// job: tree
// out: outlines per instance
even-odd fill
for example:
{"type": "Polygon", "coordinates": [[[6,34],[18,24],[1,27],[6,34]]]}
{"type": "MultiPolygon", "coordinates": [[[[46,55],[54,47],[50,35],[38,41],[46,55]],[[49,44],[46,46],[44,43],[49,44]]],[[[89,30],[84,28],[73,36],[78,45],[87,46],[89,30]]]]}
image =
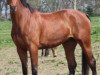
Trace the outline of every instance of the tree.
{"type": "Polygon", "coordinates": [[[4,1],[0,0],[0,17],[1,19],[2,14],[3,2],[4,1]]]}
{"type": "Polygon", "coordinates": [[[38,9],[40,4],[39,1],[40,0],[27,0],[27,1],[31,6],[33,9],[38,9]]]}
{"type": "Polygon", "coordinates": [[[8,9],[7,0],[0,0],[0,11],[1,19],[3,17],[7,19],[8,17],[8,11],[7,13],[8,9]],[[2,12],[3,12],[3,13],[2,14],[2,12]]]}
{"type": "Polygon", "coordinates": [[[93,8],[91,6],[87,6],[86,11],[86,12],[89,16],[93,16],[93,8]]]}
{"type": "Polygon", "coordinates": [[[47,0],[40,0],[40,5],[39,10],[43,12],[50,12],[51,10],[50,5],[47,0]]]}
{"type": "Polygon", "coordinates": [[[95,0],[95,10],[94,8],[95,12],[93,12],[97,15],[100,15],[100,0],[95,0]]]}
{"type": "Polygon", "coordinates": [[[77,4],[77,0],[74,0],[74,9],[76,10],[77,9],[76,4],[77,4]]]}

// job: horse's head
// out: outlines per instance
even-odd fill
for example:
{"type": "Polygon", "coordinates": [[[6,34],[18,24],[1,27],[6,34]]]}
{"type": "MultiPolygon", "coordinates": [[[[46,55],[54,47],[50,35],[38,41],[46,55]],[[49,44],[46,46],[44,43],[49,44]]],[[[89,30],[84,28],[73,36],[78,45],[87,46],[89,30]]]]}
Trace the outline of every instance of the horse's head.
{"type": "Polygon", "coordinates": [[[16,11],[17,1],[19,0],[7,0],[7,3],[10,7],[11,12],[12,11],[16,11]]]}

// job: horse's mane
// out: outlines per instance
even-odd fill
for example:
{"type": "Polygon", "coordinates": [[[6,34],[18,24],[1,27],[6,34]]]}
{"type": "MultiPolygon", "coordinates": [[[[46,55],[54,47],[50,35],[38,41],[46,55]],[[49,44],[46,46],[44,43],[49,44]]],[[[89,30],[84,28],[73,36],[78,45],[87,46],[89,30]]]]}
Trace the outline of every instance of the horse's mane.
{"type": "Polygon", "coordinates": [[[32,13],[34,10],[29,4],[28,2],[27,4],[27,0],[20,0],[23,5],[24,6],[30,10],[32,13]]]}
{"type": "Polygon", "coordinates": [[[87,14],[86,13],[87,18],[91,21],[90,16],[87,14]]]}

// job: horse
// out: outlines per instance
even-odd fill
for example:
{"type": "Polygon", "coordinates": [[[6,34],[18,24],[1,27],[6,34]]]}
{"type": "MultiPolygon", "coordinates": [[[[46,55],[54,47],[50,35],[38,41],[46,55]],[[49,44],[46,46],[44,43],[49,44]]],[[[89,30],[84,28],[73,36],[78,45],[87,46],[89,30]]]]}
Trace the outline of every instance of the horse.
{"type": "Polygon", "coordinates": [[[61,44],[63,45],[66,57],[66,59],[68,63],[69,75],[75,75],[75,71],[77,64],[75,60],[75,56],[74,53],[76,45],[79,44],[82,49],[82,75],[88,75],[89,71],[88,69],[91,68],[92,74],[93,75],[97,75],[96,68],[96,61],[93,55],[93,54],[91,46],[91,23],[86,14],[80,11],[71,9],[65,9],[58,11],[47,13],[43,13],[36,10],[31,10],[30,6],[29,5],[26,1],[27,0],[7,0],[7,2],[10,7],[10,11],[12,23],[12,27],[11,36],[16,46],[17,50],[17,52],[21,61],[23,75],[28,75],[27,66],[27,52],[28,50],[30,54],[32,75],[38,75],[38,49],[52,48],[57,46],[61,44]]]}
{"type": "MultiPolygon", "coordinates": [[[[49,54],[49,49],[47,47],[46,49],[42,49],[41,56],[48,56],[49,54]]],[[[50,50],[52,50],[53,57],[56,57],[57,56],[55,52],[55,48],[50,48],[50,50]]]]}

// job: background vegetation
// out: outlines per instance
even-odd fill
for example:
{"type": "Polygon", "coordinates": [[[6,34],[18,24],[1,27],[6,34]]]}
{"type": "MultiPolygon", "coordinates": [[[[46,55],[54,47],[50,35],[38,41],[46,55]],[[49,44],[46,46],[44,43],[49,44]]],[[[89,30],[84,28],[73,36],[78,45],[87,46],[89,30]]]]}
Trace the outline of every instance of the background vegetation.
{"type": "MultiPolygon", "coordinates": [[[[92,16],[95,15],[100,15],[100,0],[27,0],[27,1],[33,8],[43,12],[48,12],[64,9],[75,9],[86,12],[87,13],[92,16]]],[[[0,0],[0,17],[1,21],[3,19],[9,19],[10,17],[9,13],[10,9],[8,5],[7,4],[7,0],[0,0]]]]}

